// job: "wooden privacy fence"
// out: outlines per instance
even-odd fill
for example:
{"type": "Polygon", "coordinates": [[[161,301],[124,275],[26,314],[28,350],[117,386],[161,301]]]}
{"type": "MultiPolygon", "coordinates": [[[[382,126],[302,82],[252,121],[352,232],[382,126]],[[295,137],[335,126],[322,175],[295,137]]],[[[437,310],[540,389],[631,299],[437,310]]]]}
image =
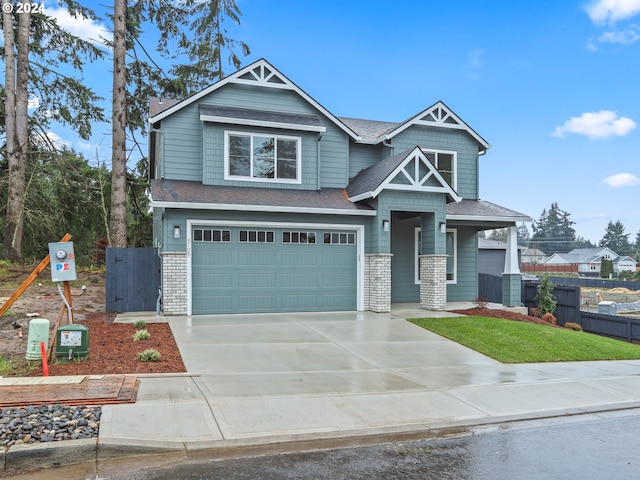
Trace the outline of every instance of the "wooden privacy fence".
{"type": "Polygon", "coordinates": [[[556,264],[552,265],[538,264],[521,264],[521,272],[532,273],[578,273],[578,264],[556,264]]]}
{"type": "Polygon", "coordinates": [[[159,297],[160,281],[160,259],[156,248],[106,248],[106,312],[124,312],[155,311],[159,297]]]}

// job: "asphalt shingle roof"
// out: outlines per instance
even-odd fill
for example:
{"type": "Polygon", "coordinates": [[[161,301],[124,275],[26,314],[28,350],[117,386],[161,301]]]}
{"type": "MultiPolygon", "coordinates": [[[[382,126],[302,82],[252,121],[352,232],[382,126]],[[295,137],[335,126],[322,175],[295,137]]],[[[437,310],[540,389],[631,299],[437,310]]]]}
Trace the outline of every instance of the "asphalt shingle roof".
{"type": "Polygon", "coordinates": [[[400,153],[373,165],[361,171],[355,176],[347,187],[347,192],[350,197],[354,197],[374,190],[381,185],[389,176],[406,158],[409,153],[415,149],[411,149],[400,153]]]}
{"type": "Polygon", "coordinates": [[[326,188],[319,190],[308,190],[246,187],[204,185],[200,182],[173,180],[151,180],[151,195],[154,202],[171,203],[177,203],[210,204],[212,209],[217,205],[230,205],[273,207],[275,212],[280,207],[331,209],[350,211],[355,214],[359,211],[373,211],[373,208],[365,204],[358,204],[348,201],[345,189],[333,188],[326,188]]]}

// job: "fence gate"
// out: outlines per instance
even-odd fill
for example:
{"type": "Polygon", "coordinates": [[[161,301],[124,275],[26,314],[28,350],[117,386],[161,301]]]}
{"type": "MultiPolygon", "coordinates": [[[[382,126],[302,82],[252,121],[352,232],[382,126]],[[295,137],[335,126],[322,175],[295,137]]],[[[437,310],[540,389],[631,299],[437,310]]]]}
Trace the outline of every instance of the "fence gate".
{"type": "Polygon", "coordinates": [[[160,287],[160,260],[156,248],[106,248],[106,312],[124,312],[155,311],[160,287]]]}

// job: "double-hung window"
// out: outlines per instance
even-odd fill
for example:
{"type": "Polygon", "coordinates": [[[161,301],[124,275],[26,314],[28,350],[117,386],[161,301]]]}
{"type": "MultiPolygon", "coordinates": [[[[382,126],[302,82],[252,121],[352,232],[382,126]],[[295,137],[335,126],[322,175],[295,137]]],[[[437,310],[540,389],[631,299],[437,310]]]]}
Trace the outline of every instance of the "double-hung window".
{"type": "Polygon", "coordinates": [[[438,171],[441,175],[454,190],[457,190],[457,156],[456,152],[424,149],[422,150],[429,161],[438,171]]]}
{"type": "Polygon", "coordinates": [[[225,138],[225,178],[243,180],[292,183],[300,183],[300,162],[301,138],[278,135],[255,134],[238,132],[227,132],[225,138]]]}

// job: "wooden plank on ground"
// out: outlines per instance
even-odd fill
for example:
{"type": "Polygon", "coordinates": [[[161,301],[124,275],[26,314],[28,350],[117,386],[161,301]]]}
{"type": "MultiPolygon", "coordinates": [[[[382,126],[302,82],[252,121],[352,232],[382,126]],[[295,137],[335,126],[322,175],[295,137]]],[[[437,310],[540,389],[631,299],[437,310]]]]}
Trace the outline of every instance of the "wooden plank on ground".
{"type": "Polygon", "coordinates": [[[0,407],[20,406],[56,403],[71,405],[97,405],[121,403],[135,403],[139,382],[136,376],[116,375],[84,377],[80,383],[75,378],[73,382],[52,382],[25,384],[16,384],[10,385],[0,384],[0,407]]]}

